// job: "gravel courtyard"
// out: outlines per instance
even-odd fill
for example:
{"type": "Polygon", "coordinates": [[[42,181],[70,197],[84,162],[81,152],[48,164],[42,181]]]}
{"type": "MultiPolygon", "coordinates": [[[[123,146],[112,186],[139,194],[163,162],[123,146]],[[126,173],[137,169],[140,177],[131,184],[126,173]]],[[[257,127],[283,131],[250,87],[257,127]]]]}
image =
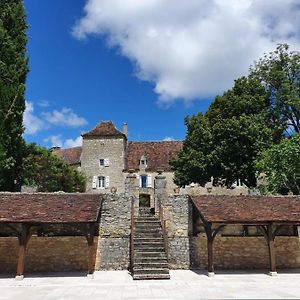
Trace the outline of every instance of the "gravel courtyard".
{"type": "Polygon", "coordinates": [[[255,298],[264,299],[280,298],[285,299],[287,298],[300,299],[300,270],[294,271],[280,272],[277,276],[271,277],[261,272],[231,272],[217,273],[215,277],[207,277],[203,272],[187,270],[170,270],[171,280],[141,281],[133,281],[130,275],[125,271],[109,271],[95,272],[94,279],[88,279],[82,274],[71,273],[61,274],[53,274],[29,275],[21,281],[17,281],[13,278],[0,278],[0,299],[6,300],[11,299],[35,300],[39,299],[48,300],[53,300],[114,299],[223,299],[231,299],[236,298],[251,299],[255,298]]]}

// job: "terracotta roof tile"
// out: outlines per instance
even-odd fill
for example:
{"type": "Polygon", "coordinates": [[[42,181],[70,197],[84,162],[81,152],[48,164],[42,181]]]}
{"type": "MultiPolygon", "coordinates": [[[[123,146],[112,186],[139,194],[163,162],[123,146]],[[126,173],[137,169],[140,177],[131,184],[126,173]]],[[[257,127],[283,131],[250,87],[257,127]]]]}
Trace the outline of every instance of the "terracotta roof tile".
{"type": "Polygon", "coordinates": [[[292,196],[277,196],[279,197],[271,196],[216,196],[210,195],[208,196],[192,196],[191,199],[197,209],[207,222],[229,223],[268,222],[298,222],[300,225],[300,197],[292,196]]]}
{"type": "Polygon", "coordinates": [[[106,122],[102,122],[98,124],[97,125],[95,128],[90,131],[81,135],[84,137],[102,137],[100,136],[107,137],[125,137],[125,135],[117,129],[116,128],[111,120],[106,122]]]}
{"type": "Polygon", "coordinates": [[[0,222],[13,222],[42,223],[70,223],[93,222],[97,221],[100,211],[103,198],[100,194],[56,193],[35,193],[31,194],[21,193],[0,193],[0,222]]]}
{"type": "Polygon", "coordinates": [[[81,160],[82,147],[72,147],[74,148],[58,149],[53,150],[54,155],[55,154],[64,160],[64,162],[65,162],[72,165],[75,164],[79,164],[81,160]]]}
{"type": "Polygon", "coordinates": [[[126,166],[127,170],[133,169],[135,170],[139,169],[140,158],[144,155],[147,161],[147,171],[156,171],[160,170],[165,171],[171,171],[171,168],[169,164],[170,159],[176,155],[176,152],[182,148],[182,141],[161,141],[159,142],[128,142],[127,147],[126,162],[126,166]]]}

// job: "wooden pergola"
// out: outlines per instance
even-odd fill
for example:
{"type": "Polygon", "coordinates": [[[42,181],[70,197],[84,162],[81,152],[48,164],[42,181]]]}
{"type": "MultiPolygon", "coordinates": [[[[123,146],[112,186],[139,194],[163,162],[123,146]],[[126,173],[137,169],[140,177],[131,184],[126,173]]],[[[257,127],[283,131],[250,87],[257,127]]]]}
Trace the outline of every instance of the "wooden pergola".
{"type": "Polygon", "coordinates": [[[274,242],[277,233],[282,227],[287,225],[300,226],[300,197],[292,196],[224,196],[206,195],[204,196],[195,196],[191,197],[192,202],[200,217],[205,230],[207,240],[208,274],[213,274],[214,270],[213,255],[213,243],[215,238],[219,231],[227,225],[244,225],[257,226],[260,230],[265,238],[268,246],[270,275],[276,275],[276,264],[274,242]]]}
{"type": "Polygon", "coordinates": [[[16,235],[19,241],[19,246],[16,276],[21,279],[24,274],[26,248],[33,233],[33,229],[43,225],[50,225],[54,224],[62,226],[66,224],[73,225],[80,225],[86,237],[88,248],[88,274],[94,273],[93,255],[94,237],[99,221],[102,202],[102,196],[94,194],[64,193],[0,193],[0,225],[4,225],[10,228],[16,235]]]}

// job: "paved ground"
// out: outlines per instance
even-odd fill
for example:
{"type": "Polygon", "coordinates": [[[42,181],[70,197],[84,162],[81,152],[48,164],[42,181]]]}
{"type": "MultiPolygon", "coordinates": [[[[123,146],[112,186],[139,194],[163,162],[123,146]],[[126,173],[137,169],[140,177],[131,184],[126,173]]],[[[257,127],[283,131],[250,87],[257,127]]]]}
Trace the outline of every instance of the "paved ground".
{"type": "Polygon", "coordinates": [[[31,276],[26,277],[23,281],[17,281],[12,278],[0,278],[0,300],[6,300],[10,299],[35,300],[39,299],[48,300],[61,300],[128,299],[187,299],[191,300],[196,299],[221,299],[238,298],[251,299],[255,298],[266,299],[279,298],[300,299],[300,271],[292,273],[293,272],[280,273],[275,278],[262,273],[243,273],[235,272],[217,273],[215,277],[207,277],[203,272],[181,270],[171,271],[171,280],[145,281],[133,281],[130,275],[125,271],[118,271],[96,272],[93,279],[88,279],[82,274],[56,274],[56,276],[50,276],[46,274],[31,276]]]}

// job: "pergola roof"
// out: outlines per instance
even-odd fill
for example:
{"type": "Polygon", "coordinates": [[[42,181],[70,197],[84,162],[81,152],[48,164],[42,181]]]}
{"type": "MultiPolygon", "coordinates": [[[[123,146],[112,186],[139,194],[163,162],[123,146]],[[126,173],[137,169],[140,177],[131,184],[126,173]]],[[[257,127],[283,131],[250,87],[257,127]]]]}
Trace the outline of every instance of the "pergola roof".
{"type": "Polygon", "coordinates": [[[103,198],[98,194],[61,193],[0,193],[0,222],[21,223],[86,223],[97,222],[99,215],[103,198]]]}
{"type": "Polygon", "coordinates": [[[283,223],[300,223],[300,197],[292,196],[228,196],[206,195],[202,196],[191,196],[192,201],[199,212],[204,222],[229,224],[236,223],[266,223],[270,222],[283,223]]]}

